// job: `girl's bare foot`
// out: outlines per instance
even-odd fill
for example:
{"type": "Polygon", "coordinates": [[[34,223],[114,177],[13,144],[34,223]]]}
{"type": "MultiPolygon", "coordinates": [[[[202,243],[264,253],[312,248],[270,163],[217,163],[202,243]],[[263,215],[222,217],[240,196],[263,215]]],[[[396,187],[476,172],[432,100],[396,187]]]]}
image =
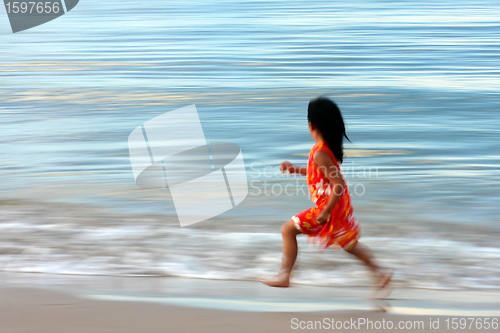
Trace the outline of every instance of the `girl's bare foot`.
{"type": "Polygon", "coordinates": [[[383,273],[380,275],[378,289],[381,290],[387,287],[392,278],[393,274],[393,271],[391,270],[387,270],[387,271],[383,273]]]}
{"type": "Polygon", "coordinates": [[[392,278],[393,274],[393,270],[384,270],[383,272],[374,274],[375,282],[375,283],[372,295],[370,298],[375,299],[382,299],[387,297],[392,291],[392,287],[390,286],[390,282],[392,278]]]}
{"type": "Polygon", "coordinates": [[[290,285],[290,274],[284,273],[278,273],[277,275],[269,279],[257,279],[261,282],[269,286],[273,287],[288,288],[290,285]]]}

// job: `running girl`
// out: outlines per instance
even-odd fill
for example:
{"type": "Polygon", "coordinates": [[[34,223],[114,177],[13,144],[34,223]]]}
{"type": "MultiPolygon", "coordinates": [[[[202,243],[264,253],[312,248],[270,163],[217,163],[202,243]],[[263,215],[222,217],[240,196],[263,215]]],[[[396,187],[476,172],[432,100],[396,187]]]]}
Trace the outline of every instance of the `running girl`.
{"type": "Polygon", "coordinates": [[[359,224],[354,216],[348,189],[340,170],[340,164],[343,160],[343,138],[348,138],[345,132],[345,126],[340,110],[334,102],[326,98],[321,97],[310,101],[308,108],[309,131],[316,143],[311,149],[307,167],[293,165],[287,161],[281,163],[280,168],[282,172],[298,173],[307,177],[307,182],[312,201],[316,206],[295,215],[281,226],[281,230],[283,241],[283,252],[281,268],[277,275],[269,279],[258,279],[271,287],[289,287],[291,274],[298,252],[296,236],[301,233],[306,234],[323,249],[332,246],[342,248],[365,264],[371,271],[375,279],[376,291],[385,288],[391,279],[392,273],[384,270],[376,263],[370,249],[359,242],[360,232],[359,224]]]}

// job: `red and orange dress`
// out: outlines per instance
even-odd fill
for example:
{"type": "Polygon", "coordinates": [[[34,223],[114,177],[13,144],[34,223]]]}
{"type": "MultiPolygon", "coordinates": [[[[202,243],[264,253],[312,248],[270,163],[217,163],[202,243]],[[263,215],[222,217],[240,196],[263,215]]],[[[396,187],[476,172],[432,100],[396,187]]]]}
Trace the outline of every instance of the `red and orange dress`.
{"type": "Polygon", "coordinates": [[[360,236],[360,229],[357,221],[353,214],[353,210],[349,193],[347,186],[344,186],[341,196],[332,210],[326,223],[322,224],[318,223],[316,218],[327,204],[330,196],[333,192],[332,185],[324,173],[316,164],[313,157],[316,151],[320,150],[327,153],[335,164],[340,173],[340,165],[332,152],[324,141],[315,144],[310,152],[307,168],[307,182],[312,201],[316,206],[297,214],[292,217],[295,225],[299,231],[309,236],[308,241],[316,243],[322,249],[332,246],[335,247],[341,247],[348,250],[355,246],[360,236]]]}

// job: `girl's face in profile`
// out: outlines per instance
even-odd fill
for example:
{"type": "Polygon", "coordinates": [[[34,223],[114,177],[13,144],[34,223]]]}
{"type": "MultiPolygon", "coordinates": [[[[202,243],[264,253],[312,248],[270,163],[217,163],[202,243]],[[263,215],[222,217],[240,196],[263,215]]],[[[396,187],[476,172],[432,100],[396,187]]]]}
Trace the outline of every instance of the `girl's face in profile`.
{"type": "Polygon", "coordinates": [[[308,125],[310,134],[312,137],[312,138],[316,140],[318,134],[318,130],[309,120],[308,125]]]}

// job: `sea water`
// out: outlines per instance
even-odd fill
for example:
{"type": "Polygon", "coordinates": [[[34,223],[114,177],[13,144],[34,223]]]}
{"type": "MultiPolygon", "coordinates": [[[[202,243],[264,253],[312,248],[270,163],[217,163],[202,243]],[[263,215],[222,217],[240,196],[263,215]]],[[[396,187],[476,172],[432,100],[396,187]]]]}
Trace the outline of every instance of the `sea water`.
{"type": "MultiPolygon", "coordinates": [[[[313,142],[307,130],[307,101],[322,94],[335,100],[343,112],[349,138],[342,170],[350,188],[356,215],[362,226],[362,240],[374,250],[382,264],[396,268],[395,279],[403,285],[430,288],[500,288],[499,212],[500,158],[500,117],[499,108],[500,4],[495,1],[426,1],[410,4],[404,1],[337,3],[329,1],[187,1],[109,2],[90,0],[81,2],[70,13],[38,27],[12,35],[6,15],[0,21],[0,196],[0,270],[70,274],[174,276],[219,279],[252,279],[273,274],[279,268],[281,244],[280,225],[296,213],[311,206],[304,179],[280,174],[277,167],[282,160],[304,165],[313,142]],[[128,155],[127,139],[131,131],[152,117],[195,103],[207,141],[229,141],[240,145],[247,168],[249,195],[242,204],[220,216],[184,229],[179,226],[169,190],[147,190],[136,187],[128,155]]],[[[299,283],[344,286],[369,284],[365,268],[341,251],[320,253],[301,236],[296,278],[299,283]]]]}

